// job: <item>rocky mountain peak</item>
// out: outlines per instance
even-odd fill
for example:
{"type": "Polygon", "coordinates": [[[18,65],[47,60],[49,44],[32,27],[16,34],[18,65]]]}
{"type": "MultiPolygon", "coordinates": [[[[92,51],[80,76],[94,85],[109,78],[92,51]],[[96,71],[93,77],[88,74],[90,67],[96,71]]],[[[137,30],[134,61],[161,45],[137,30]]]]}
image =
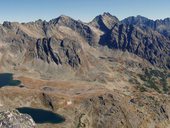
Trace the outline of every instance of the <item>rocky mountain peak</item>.
{"type": "Polygon", "coordinates": [[[65,21],[74,20],[70,17],[65,15],[62,15],[57,18],[59,22],[60,21],[65,21]]]}
{"type": "Polygon", "coordinates": [[[42,20],[42,19],[40,19],[34,22],[37,24],[42,24],[43,22],[47,22],[42,20]]]}
{"type": "Polygon", "coordinates": [[[4,28],[5,27],[11,27],[11,22],[5,21],[3,23],[4,28]]]}
{"type": "Polygon", "coordinates": [[[104,17],[106,16],[111,17],[115,17],[113,16],[108,12],[104,12],[102,15],[104,17]]]}
{"type": "Polygon", "coordinates": [[[142,26],[147,25],[151,27],[154,27],[154,21],[147,18],[143,16],[139,15],[135,16],[137,17],[133,16],[123,19],[125,20],[122,20],[122,24],[123,23],[131,25],[129,24],[134,25],[142,26]]]}
{"type": "Polygon", "coordinates": [[[165,18],[164,21],[168,23],[170,23],[170,18],[165,18]]]}
{"type": "Polygon", "coordinates": [[[104,18],[108,18],[108,17],[116,20],[119,21],[119,19],[115,16],[114,16],[107,12],[104,12],[101,16],[104,18]]]}
{"type": "Polygon", "coordinates": [[[149,19],[141,15],[137,15],[136,18],[141,19],[149,19]]]}
{"type": "Polygon", "coordinates": [[[71,17],[64,15],[62,15],[57,18],[51,20],[50,23],[57,24],[66,24],[72,21],[74,21],[71,17]]]}
{"type": "Polygon", "coordinates": [[[104,32],[106,32],[112,28],[115,24],[119,23],[119,21],[117,17],[113,16],[109,13],[106,12],[101,15],[96,16],[92,21],[91,23],[90,21],[90,25],[91,25],[99,29],[104,32]]]}
{"type": "Polygon", "coordinates": [[[2,25],[2,26],[7,28],[10,29],[18,25],[20,23],[14,22],[4,21],[2,25]]]}
{"type": "Polygon", "coordinates": [[[141,28],[149,28],[160,33],[161,35],[162,33],[165,37],[170,38],[170,18],[166,18],[163,20],[155,20],[155,21],[142,16],[135,16],[137,17],[132,16],[132,17],[125,18],[125,19],[121,21],[122,23],[130,25],[134,25],[141,28]]]}

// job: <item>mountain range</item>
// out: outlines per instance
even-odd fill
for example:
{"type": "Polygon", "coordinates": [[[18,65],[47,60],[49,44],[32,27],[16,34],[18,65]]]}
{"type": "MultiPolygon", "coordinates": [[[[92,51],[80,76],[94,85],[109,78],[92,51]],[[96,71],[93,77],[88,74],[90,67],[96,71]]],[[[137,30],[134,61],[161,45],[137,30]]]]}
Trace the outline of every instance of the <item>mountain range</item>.
{"type": "Polygon", "coordinates": [[[4,87],[0,88],[0,104],[2,101],[2,106],[9,106],[13,108],[24,107],[31,107],[48,109],[60,114],[66,118],[66,122],[57,125],[51,124],[37,125],[41,128],[45,127],[98,128],[135,128],[139,127],[144,128],[148,127],[150,128],[155,127],[168,128],[170,125],[169,115],[170,116],[169,108],[170,80],[169,76],[170,62],[170,18],[159,20],[152,20],[142,16],[130,17],[120,20],[109,13],[104,13],[95,17],[91,22],[87,23],[75,20],[70,17],[63,15],[49,21],[38,20],[34,22],[23,23],[11,22],[6,21],[0,25],[0,72],[3,73],[9,72],[14,74],[14,78],[20,80],[22,87],[4,87]]]}

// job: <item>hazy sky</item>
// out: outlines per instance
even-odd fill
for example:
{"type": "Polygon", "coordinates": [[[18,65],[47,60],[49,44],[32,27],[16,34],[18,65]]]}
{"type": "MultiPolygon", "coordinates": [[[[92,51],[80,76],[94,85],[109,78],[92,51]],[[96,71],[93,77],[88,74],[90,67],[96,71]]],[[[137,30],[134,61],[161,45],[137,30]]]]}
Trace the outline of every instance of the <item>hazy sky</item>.
{"type": "Polygon", "coordinates": [[[0,22],[7,21],[13,21],[24,22],[33,21],[38,19],[49,20],[57,17],[60,15],[64,14],[76,19],[79,19],[86,22],[92,20],[95,16],[103,13],[104,12],[109,12],[113,15],[117,16],[120,20],[126,17],[134,15],[134,16],[139,15],[145,16],[149,18],[156,19],[160,19],[168,17],[170,17],[170,0],[0,0],[0,22]]]}

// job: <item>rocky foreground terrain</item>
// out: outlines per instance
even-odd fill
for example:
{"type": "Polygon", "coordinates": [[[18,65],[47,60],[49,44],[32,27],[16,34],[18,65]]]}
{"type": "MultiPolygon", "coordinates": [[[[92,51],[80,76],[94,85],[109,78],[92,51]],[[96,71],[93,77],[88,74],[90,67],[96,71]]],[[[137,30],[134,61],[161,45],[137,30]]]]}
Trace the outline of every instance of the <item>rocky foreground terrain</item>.
{"type": "Polygon", "coordinates": [[[0,26],[0,73],[13,73],[13,79],[22,82],[17,86],[9,86],[4,84],[0,86],[0,109],[5,108],[12,109],[24,107],[38,108],[51,111],[64,117],[66,121],[54,124],[50,123],[36,123],[36,127],[41,128],[169,128],[170,126],[170,43],[170,19],[158,20],[154,21],[141,16],[133,17],[129,17],[121,21],[117,18],[108,13],[105,13],[96,17],[89,23],[85,23],[81,21],[77,21],[67,16],[63,16],[47,21],[38,20],[34,22],[25,23],[5,22],[0,26]]]}
{"type": "Polygon", "coordinates": [[[10,110],[6,111],[0,112],[0,127],[3,128],[35,128],[35,124],[31,117],[28,115],[24,115],[19,113],[18,111],[14,110],[10,110]]]}

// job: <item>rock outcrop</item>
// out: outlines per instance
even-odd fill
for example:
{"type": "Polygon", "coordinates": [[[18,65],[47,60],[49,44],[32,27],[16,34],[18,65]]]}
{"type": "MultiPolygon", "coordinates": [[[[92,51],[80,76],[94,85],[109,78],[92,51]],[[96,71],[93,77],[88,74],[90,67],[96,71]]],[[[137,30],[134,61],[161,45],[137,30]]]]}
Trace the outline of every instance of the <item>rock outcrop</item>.
{"type": "Polygon", "coordinates": [[[60,40],[56,40],[52,38],[47,39],[45,38],[41,39],[38,39],[36,45],[37,57],[47,63],[53,62],[57,65],[67,64],[74,68],[76,68],[80,66],[81,64],[80,55],[82,51],[82,49],[79,43],[76,42],[68,39],[60,40]]]}
{"type": "Polygon", "coordinates": [[[31,117],[31,116],[24,114],[19,113],[17,110],[10,110],[6,111],[0,112],[0,128],[34,128],[36,127],[35,123],[31,117]]]}

